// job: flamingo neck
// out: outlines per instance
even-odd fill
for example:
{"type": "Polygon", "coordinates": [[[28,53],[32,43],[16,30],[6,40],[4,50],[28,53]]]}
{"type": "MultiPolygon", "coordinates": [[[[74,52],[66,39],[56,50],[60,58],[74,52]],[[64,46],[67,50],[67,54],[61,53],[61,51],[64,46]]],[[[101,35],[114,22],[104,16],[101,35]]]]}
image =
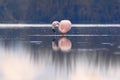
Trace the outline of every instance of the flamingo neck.
{"type": "Polygon", "coordinates": [[[53,21],[52,25],[52,29],[56,29],[54,28],[59,26],[59,22],[57,21],[53,21]]]}
{"type": "Polygon", "coordinates": [[[56,22],[55,27],[58,27],[59,26],[59,22],[56,22]]]}

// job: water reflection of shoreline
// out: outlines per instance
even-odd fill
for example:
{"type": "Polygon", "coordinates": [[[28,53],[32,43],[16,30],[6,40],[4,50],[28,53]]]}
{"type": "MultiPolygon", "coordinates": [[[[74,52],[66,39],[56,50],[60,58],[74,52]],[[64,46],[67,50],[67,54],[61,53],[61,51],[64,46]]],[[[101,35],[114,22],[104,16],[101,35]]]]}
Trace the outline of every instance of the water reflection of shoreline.
{"type": "MultiPolygon", "coordinates": [[[[119,72],[120,65],[119,60],[120,62],[120,55],[118,54],[111,54],[111,52],[109,49],[99,48],[84,49],[82,48],[75,49],[75,48],[70,50],[69,54],[65,54],[60,51],[60,52],[58,51],[56,52],[52,50],[51,45],[49,45],[46,47],[42,47],[41,42],[38,44],[31,43],[30,41],[18,41],[20,40],[12,41],[6,41],[2,40],[4,41],[0,41],[0,48],[1,52],[0,63],[0,68],[4,71],[0,72],[2,73],[10,79],[16,79],[20,80],[20,77],[23,77],[22,72],[21,73],[18,71],[22,71],[26,74],[24,75],[31,75],[31,77],[24,77],[24,79],[35,80],[37,76],[38,77],[41,79],[52,80],[59,80],[60,77],[61,79],[62,80],[67,80],[68,76],[70,79],[71,80],[80,80],[78,79],[85,80],[106,80],[110,79],[110,76],[115,78],[114,79],[115,80],[117,80],[117,78],[120,78],[118,75],[119,75],[120,71],[119,72]],[[19,78],[14,78],[15,73],[17,73],[17,77],[19,78]],[[10,66],[11,64],[11,67],[9,68],[4,66],[10,66]],[[8,72],[7,74],[7,70],[10,70],[9,74],[8,72]],[[48,78],[45,78],[45,76],[48,76],[48,78]],[[16,68],[16,71],[13,69],[16,68]],[[55,79],[55,75],[57,75],[56,77],[55,79]],[[34,74],[30,73],[33,72],[34,74]],[[13,74],[10,73],[13,72],[13,74]],[[22,66],[24,67],[19,67],[22,66]]],[[[113,79],[112,77],[111,80],[113,80],[113,79]]],[[[51,40],[50,44],[52,42],[51,40]]],[[[5,79],[0,79],[3,80],[5,79]]]]}

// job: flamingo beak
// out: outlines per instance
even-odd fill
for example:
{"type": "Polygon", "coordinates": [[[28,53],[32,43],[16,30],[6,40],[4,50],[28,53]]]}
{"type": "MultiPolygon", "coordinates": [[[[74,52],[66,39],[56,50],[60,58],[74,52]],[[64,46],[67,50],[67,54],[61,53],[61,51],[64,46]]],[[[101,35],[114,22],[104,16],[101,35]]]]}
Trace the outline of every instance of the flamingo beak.
{"type": "Polygon", "coordinates": [[[55,27],[52,27],[52,31],[55,32],[55,27]]]}
{"type": "Polygon", "coordinates": [[[55,32],[55,29],[52,29],[53,32],[55,32]]]}

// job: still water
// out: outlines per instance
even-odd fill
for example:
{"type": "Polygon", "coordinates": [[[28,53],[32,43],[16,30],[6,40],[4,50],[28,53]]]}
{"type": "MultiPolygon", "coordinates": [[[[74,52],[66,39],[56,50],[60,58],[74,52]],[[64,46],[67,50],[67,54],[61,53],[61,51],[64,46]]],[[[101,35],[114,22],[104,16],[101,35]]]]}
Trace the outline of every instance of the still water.
{"type": "Polygon", "coordinates": [[[89,36],[80,36],[80,32],[86,33],[85,32],[85,31],[82,27],[81,31],[78,29],[73,29],[74,31],[72,32],[76,32],[76,35],[71,36],[69,35],[61,36],[56,33],[56,35],[51,32],[47,32],[48,29],[43,29],[43,30],[36,28],[29,29],[23,28],[25,29],[0,29],[0,80],[120,80],[120,39],[119,32],[117,29],[105,29],[107,30],[106,32],[104,28],[102,33],[100,29],[95,29],[96,33],[90,33],[92,32],[89,28],[86,32],[89,34],[93,34],[89,36]],[[100,34],[106,34],[102,36],[100,34]],[[117,32],[118,31],[118,36],[117,34],[116,36],[117,32]],[[94,35],[97,34],[97,36],[94,35]],[[78,30],[80,31],[75,31],[78,30]],[[109,33],[112,32],[114,33],[109,33]]]}

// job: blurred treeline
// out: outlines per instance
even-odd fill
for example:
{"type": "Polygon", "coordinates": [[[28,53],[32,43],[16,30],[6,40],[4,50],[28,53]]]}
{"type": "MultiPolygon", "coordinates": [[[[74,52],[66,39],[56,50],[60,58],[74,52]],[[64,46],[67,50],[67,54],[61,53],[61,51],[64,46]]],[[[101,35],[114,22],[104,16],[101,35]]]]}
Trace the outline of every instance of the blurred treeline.
{"type": "Polygon", "coordinates": [[[3,22],[8,23],[43,23],[50,23],[54,20],[69,19],[74,23],[120,23],[120,0],[0,0],[0,22],[3,23],[3,22]]]}

